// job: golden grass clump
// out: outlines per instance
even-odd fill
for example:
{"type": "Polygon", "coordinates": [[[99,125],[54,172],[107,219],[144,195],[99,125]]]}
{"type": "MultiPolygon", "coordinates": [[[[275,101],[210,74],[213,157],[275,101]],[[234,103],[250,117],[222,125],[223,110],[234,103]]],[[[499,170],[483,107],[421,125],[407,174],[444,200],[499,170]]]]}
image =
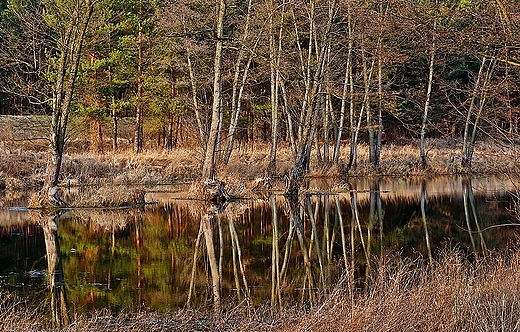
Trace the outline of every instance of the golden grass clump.
{"type": "Polygon", "coordinates": [[[39,308],[30,307],[27,301],[25,301],[14,294],[5,292],[0,294],[0,331],[40,331],[50,327],[46,318],[43,310],[39,308]]]}
{"type": "Polygon", "coordinates": [[[137,187],[115,186],[103,186],[92,190],[81,190],[74,194],[75,195],[64,196],[66,202],[75,207],[125,207],[145,204],[145,191],[141,188],[137,187]]]}
{"type": "Polygon", "coordinates": [[[353,331],[487,331],[495,330],[510,331],[519,330],[520,324],[520,253],[517,247],[504,253],[493,253],[485,258],[464,257],[458,250],[444,250],[431,267],[423,261],[405,259],[395,256],[389,261],[378,264],[373,279],[363,291],[350,293],[348,283],[344,281],[321,305],[316,307],[310,314],[304,316],[299,323],[285,330],[292,330],[332,331],[336,330],[353,331]]]}

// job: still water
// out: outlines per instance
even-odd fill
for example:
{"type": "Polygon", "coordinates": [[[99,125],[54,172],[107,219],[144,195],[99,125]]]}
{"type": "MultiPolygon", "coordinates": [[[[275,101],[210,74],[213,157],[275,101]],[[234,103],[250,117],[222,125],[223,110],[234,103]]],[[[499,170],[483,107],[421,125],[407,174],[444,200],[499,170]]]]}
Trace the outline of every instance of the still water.
{"type": "Polygon", "coordinates": [[[515,215],[514,183],[509,179],[448,177],[432,179],[383,179],[359,180],[332,188],[325,183],[311,184],[310,194],[300,202],[289,202],[284,196],[275,193],[258,198],[241,200],[221,206],[209,206],[199,201],[187,199],[186,186],[148,188],[146,200],[158,202],[139,209],[98,210],[94,209],[69,210],[58,216],[51,216],[21,208],[26,205],[27,193],[7,193],[0,200],[4,208],[0,210],[0,291],[15,292],[31,301],[47,306],[64,306],[68,311],[81,314],[105,308],[115,312],[148,308],[165,311],[187,306],[201,308],[227,303],[280,304],[311,301],[333,287],[347,269],[360,283],[370,270],[370,262],[386,253],[395,252],[431,259],[444,246],[457,246],[465,251],[482,255],[489,249],[502,248],[517,240],[520,228],[510,224],[517,222],[515,215]]]}

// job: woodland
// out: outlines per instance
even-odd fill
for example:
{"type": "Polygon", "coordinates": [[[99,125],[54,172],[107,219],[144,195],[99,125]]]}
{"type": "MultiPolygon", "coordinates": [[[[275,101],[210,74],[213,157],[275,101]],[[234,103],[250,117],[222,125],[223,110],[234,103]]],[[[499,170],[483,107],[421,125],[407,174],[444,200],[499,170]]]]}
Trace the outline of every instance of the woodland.
{"type": "Polygon", "coordinates": [[[340,164],[347,171],[357,164],[359,143],[367,143],[368,162],[377,170],[386,143],[406,143],[419,147],[419,161],[423,168],[428,166],[429,139],[447,139],[461,151],[457,159],[463,169],[471,170],[476,141],[482,140],[503,146],[502,151],[513,151],[518,138],[520,40],[519,35],[520,10],[513,0],[410,1],[403,0],[353,1],[348,0],[300,1],[159,0],[155,1],[80,0],[4,1],[0,3],[1,12],[0,49],[0,112],[10,115],[47,115],[51,118],[48,139],[52,158],[48,164],[45,188],[57,188],[70,117],[80,119],[90,128],[81,134],[89,141],[90,150],[96,152],[121,149],[119,127],[120,119],[133,118],[132,153],[140,154],[147,140],[154,149],[171,150],[177,146],[202,148],[199,171],[203,181],[216,179],[215,165],[228,163],[237,146],[246,146],[256,141],[264,141],[269,160],[265,170],[267,176],[277,175],[277,150],[280,146],[289,147],[294,163],[288,179],[287,193],[296,193],[314,155],[318,165],[340,164]]]}
{"type": "MultiPolygon", "coordinates": [[[[166,314],[136,312],[115,317],[101,313],[69,320],[65,296],[66,288],[59,253],[57,221],[67,204],[62,188],[84,185],[96,192],[83,197],[79,208],[116,206],[121,210],[143,205],[145,192],[139,188],[127,192],[116,185],[171,184],[183,177],[196,184],[190,187],[201,200],[192,200],[210,257],[216,257],[212,250],[213,228],[225,204],[214,204],[254,189],[271,189],[276,178],[288,202],[284,207],[304,252],[308,252],[302,236],[305,215],[300,199],[306,176],[339,176],[337,187],[353,195],[355,190],[340,182],[350,176],[508,173],[518,175],[520,95],[520,8],[515,0],[47,0],[0,0],[0,189],[36,189],[39,193],[28,202],[47,209],[29,209],[44,231],[47,261],[53,328],[135,330],[299,330],[304,329],[441,330],[466,331],[488,329],[517,330],[518,324],[518,246],[486,257],[466,257],[456,248],[448,248],[430,261],[390,255],[375,263],[374,281],[365,288],[339,281],[335,289],[328,289],[318,307],[256,307],[240,305],[225,312],[217,310],[213,314],[186,309],[166,314]]],[[[6,329],[46,329],[42,314],[11,293],[0,297],[0,320],[6,329]]],[[[218,267],[210,261],[206,276],[208,288],[220,302],[218,267]]],[[[424,184],[421,197],[424,225],[426,197],[424,184]]]]}

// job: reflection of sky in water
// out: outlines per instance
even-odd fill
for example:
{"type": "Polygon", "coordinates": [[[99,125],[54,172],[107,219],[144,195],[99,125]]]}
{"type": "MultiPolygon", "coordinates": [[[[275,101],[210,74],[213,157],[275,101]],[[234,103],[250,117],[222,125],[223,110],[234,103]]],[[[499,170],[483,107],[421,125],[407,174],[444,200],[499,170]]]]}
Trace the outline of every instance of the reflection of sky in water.
{"type": "MultiPolygon", "coordinates": [[[[289,205],[283,196],[276,195],[277,237],[275,256],[280,261],[273,271],[273,210],[270,200],[243,200],[228,204],[223,213],[212,219],[215,256],[219,269],[223,301],[239,301],[246,293],[242,286],[247,283],[252,302],[258,305],[270,301],[273,292],[272,271],[280,278],[275,288],[280,287],[282,301],[298,301],[309,292],[308,273],[312,274],[312,291],[318,293],[323,286],[330,287],[339,276],[345,260],[356,263],[356,276],[361,278],[366,267],[366,254],[376,255],[397,250],[408,256],[418,252],[427,258],[429,242],[434,255],[436,249],[446,245],[457,245],[469,251],[503,247],[517,236],[515,227],[499,227],[477,232],[498,223],[509,223],[514,221],[508,211],[513,206],[508,192],[515,189],[511,181],[491,178],[472,179],[470,184],[465,178],[439,178],[431,180],[386,178],[381,180],[361,179],[340,186],[314,180],[309,183],[311,193],[335,192],[335,195],[314,195],[300,205],[306,214],[303,218],[304,239],[310,262],[310,270],[304,268],[304,260],[297,235],[291,228],[289,205]],[[426,225],[422,218],[420,206],[422,189],[426,193],[426,225]],[[341,219],[336,209],[336,198],[341,204],[341,219]],[[350,206],[354,197],[357,201],[357,211],[350,206]],[[351,218],[355,210],[358,216],[359,224],[351,218]],[[286,241],[291,233],[294,238],[288,247],[286,241]],[[381,200],[381,210],[376,209],[378,196],[381,200]],[[285,264],[284,277],[280,274],[285,264]]],[[[185,193],[175,188],[157,188],[147,194],[147,200],[159,202],[144,209],[92,210],[67,211],[58,221],[58,238],[61,251],[69,307],[79,313],[102,308],[118,311],[138,308],[142,305],[159,310],[168,310],[184,306],[192,284],[192,306],[204,306],[212,302],[210,265],[203,235],[199,234],[201,202],[180,199],[185,193]],[[194,255],[198,259],[193,271],[194,255]]],[[[36,219],[37,212],[15,207],[24,205],[19,197],[12,201],[5,197],[1,200],[7,208],[0,209],[0,288],[10,290],[32,299],[44,299],[46,292],[47,261],[43,232],[36,219]]]]}

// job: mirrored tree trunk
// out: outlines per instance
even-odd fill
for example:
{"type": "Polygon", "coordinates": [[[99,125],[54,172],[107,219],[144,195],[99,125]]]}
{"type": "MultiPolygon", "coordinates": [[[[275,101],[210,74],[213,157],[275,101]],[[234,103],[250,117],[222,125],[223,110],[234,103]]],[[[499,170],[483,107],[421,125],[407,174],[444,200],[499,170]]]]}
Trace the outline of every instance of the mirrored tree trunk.
{"type": "Polygon", "coordinates": [[[58,228],[57,221],[59,217],[58,215],[43,215],[39,215],[44,235],[48,268],[48,285],[50,293],[50,303],[53,326],[58,329],[69,324],[70,322],[65,284],[65,279],[62,266],[61,255],[58,236],[58,228]]]}

